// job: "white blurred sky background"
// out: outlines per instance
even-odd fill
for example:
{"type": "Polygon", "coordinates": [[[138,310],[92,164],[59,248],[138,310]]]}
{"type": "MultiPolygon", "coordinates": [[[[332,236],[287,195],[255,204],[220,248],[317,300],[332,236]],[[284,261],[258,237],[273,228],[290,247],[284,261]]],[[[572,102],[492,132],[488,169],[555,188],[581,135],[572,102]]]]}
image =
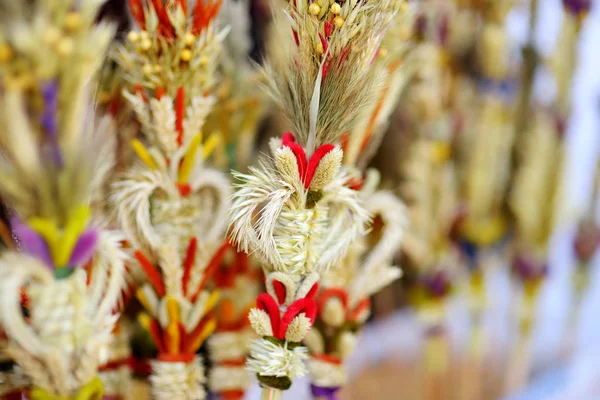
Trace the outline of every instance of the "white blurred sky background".
{"type": "MultiPolygon", "coordinates": [[[[538,323],[534,333],[534,368],[536,372],[528,388],[519,394],[505,400],[600,400],[600,270],[594,268],[593,278],[576,328],[566,331],[567,325],[574,325],[569,317],[571,306],[570,272],[574,264],[571,246],[577,217],[587,206],[590,199],[593,176],[600,143],[600,4],[596,5],[583,28],[579,49],[579,64],[573,84],[573,113],[568,125],[566,176],[563,215],[553,241],[550,276],[542,292],[538,313],[538,323]],[[567,360],[562,357],[565,336],[572,336],[572,354],[567,360]]],[[[351,361],[350,370],[356,374],[385,355],[395,354],[399,357],[416,357],[420,341],[418,325],[412,316],[406,313],[400,313],[388,320],[365,330],[360,347],[351,361]]],[[[487,323],[497,352],[502,353],[509,349],[512,338],[509,328],[512,293],[506,268],[495,268],[490,271],[486,284],[494,291],[487,323]]],[[[539,22],[536,34],[536,44],[540,52],[547,56],[553,51],[562,21],[562,0],[539,0],[539,22]]],[[[451,305],[448,319],[450,333],[455,347],[465,347],[468,330],[468,321],[464,299],[458,299],[451,305]]],[[[515,8],[509,17],[508,29],[515,42],[516,53],[524,42],[527,29],[527,5],[515,8]]],[[[535,95],[540,99],[551,99],[555,93],[551,77],[542,72],[536,81],[535,95]]],[[[310,399],[307,380],[298,380],[284,398],[291,400],[310,399]]],[[[259,399],[258,386],[248,394],[247,399],[259,399]]],[[[595,267],[600,259],[596,257],[595,267]]]]}

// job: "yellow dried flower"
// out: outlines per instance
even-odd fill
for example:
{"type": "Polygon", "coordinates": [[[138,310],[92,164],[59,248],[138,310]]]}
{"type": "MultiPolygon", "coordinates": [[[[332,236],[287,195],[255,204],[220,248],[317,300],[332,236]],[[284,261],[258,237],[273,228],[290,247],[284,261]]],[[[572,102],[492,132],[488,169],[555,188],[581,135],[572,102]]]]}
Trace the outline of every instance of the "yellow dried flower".
{"type": "Polygon", "coordinates": [[[74,48],[74,45],[73,40],[67,37],[63,37],[65,38],[61,38],[57,44],[56,49],[58,53],[62,56],[67,56],[71,54],[74,48]]]}
{"type": "Polygon", "coordinates": [[[46,31],[44,35],[44,39],[45,43],[50,45],[54,44],[60,39],[61,35],[61,34],[60,30],[53,26],[51,26],[46,29],[46,31]]]}
{"type": "Polygon", "coordinates": [[[191,33],[186,33],[184,36],[183,40],[185,45],[188,46],[189,46],[193,45],[196,39],[195,35],[191,33]]]}
{"type": "Polygon", "coordinates": [[[318,42],[315,47],[315,51],[320,55],[324,54],[324,48],[322,43],[320,42],[318,42]]]}
{"type": "Polygon", "coordinates": [[[330,12],[335,15],[336,15],[340,14],[342,9],[341,8],[340,4],[336,3],[333,3],[330,8],[330,12]]]}
{"type": "Polygon", "coordinates": [[[70,32],[74,32],[76,31],[81,27],[82,21],[80,14],[76,12],[72,11],[65,16],[64,25],[65,29],[70,32]]]}
{"type": "Polygon", "coordinates": [[[142,72],[144,75],[148,75],[152,74],[153,70],[153,68],[151,64],[145,64],[142,68],[142,72]]]}
{"type": "Polygon", "coordinates": [[[180,54],[180,59],[184,62],[188,62],[190,61],[192,57],[192,53],[191,50],[187,49],[183,49],[180,54]]]}
{"type": "Polygon", "coordinates": [[[139,41],[140,39],[140,35],[138,32],[134,31],[130,31],[127,36],[128,41],[132,43],[135,43],[139,41]]]}
{"type": "Polygon", "coordinates": [[[320,13],[321,7],[316,3],[311,3],[308,9],[310,14],[315,16],[319,14],[320,13]]]}
{"type": "Polygon", "coordinates": [[[0,63],[6,62],[10,60],[12,57],[13,53],[11,48],[6,44],[0,44],[0,63]]]}
{"type": "Polygon", "coordinates": [[[345,21],[343,17],[339,16],[336,16],[333,21],[336,28],[340,29],[343,25],[345,21]]]}
{"type": "Polygon", "coordinates": [[[143,51],[147,51],[148,50],[152,47],[152,43],[150,39],[148,38],[142,38],[140,45],[140,49],[143,51]]]}

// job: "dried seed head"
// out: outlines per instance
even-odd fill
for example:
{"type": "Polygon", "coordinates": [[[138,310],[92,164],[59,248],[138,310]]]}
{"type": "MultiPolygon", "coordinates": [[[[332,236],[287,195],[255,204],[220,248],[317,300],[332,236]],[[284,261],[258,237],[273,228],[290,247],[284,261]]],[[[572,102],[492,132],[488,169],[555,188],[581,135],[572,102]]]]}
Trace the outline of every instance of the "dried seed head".
{"type": "Polygon", "coordinates": [[[147,51],[148,50],[152,47],[152,43],[150,39],[148,38],[143,38],[141,41],[140,45],[140,49],[143,51],[147,51]]]}
{"type": "Polygon", "coordinates": [[[310,3],[309,10],[308,8],[310,14],[314,16],[316,16],[320,13],[321,7],[316,3],[312,3],[311,5],[310,3]]]}
{"type": "Polygon", "coordinates": [[[196,39],[195,35],[194,35],[191,33],[186,33],[184,36],[183,40],[185,45],[188,46],[189,46],[193,45],[196,39]]]}
{"type": "Polygon", "coordinates": [[[130,31],[127,36],[127,40],[132,43],[137,43],[140,39],[140,34],[136,31],[130,31]]]}
{"type": "Polygon", "coordinates": [[[190,61],[192,57],[192,54],[191,50],[187,49],[185,49],[181,51],[180,56],[181,61],[185,62],[189,62],[190,61]]]}
{"type": "Polygon", "coordinates": [[[81,26],[82,22],[81,15],[78,13],[73,11],[68,13],[65,17],[64,24],[65,29],[70,32],[74,32],[78,30],[81,26]]]}

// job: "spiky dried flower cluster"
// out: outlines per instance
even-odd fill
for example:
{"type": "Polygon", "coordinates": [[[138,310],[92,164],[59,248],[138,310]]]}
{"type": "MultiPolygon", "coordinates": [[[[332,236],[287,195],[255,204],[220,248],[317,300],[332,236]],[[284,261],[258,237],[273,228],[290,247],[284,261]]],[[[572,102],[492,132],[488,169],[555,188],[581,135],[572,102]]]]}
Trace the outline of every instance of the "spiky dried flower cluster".
{"type": "Polygon", "coordinates": [[[0,138],[4,152],[1,168],[3,177],[0,192],[15,213],[11,225],[19,252],[9,251],[0,256],[1,296],[0,319],[8,337],[8,354],[20,364],[33,383],[32,397],[56,396],[71,397],[83,392],[98,396],[103,386],[95,375],[116,318],[113,311],[121,295],[125,256],[120,249],[120,235],[102,230],[94,203],[101,195],[104,178],[112,167],[114,154],[113,125],[108,119],[96,120],[89,97],[114,30],[112,26],[94,23],[101,1],[94,0],[78,1],[63,0],[51,2],[2,2],[2,31],[0,35],[0,74],[3,78],[0,89],[0,138]]]}
{"type": "Polygon", "coordinates": [[[107,48],[114,34],[114,28],[105,24],[96,24],[96,16],[103,1],[84,1],[75,6],[69,1],[45,2],[28,2],[3,0],[0,4],[0,24],[3,28],[0,38],[0,75],[3,79],[3,86],[11,88],[42,90],[40,83],[56,79],[60,80],[62,89],[59,93],[60,102],[66,114],[61,120],[62,124],[73,121],[71,125],[61,127],[64,136],[73,139],[76,135],[85,116],[80,114],[87,104],[85,99],[86,91],[76,90],[82,86],[81,82],[86,80],[96,73],[105,57],[107,48]]]}
{"type": "Polygon", "coordinates": [[[226,30],[218,30],[214,22],[221,6],[221,0],[211,1],[197,0],[192,9],[188,4],[188,0],[167,1],[159,0],[129,0],[129,8],[140,30],[131,30],[127,37],[127,44],[119,49],[116,55],[116,59],[125,71],[125,77],[134,85],[155,91],[161,90],[174,98],[179,87],[185,87],[190,98],[203,95],[214,87],[216,80],[216,72],[219,64],[218,60],[221,50],[221,42],[227,34],[226,30]]]}
{"type": "Polygon", "coordinates": [[[392,114],[396,109],[402,93],[412,77],[420,66],[414,54],[415,39],[413,34],[416,17],[416,8],[405,3],[390,24],[384,36],[371,68],[377,69],[382,78],[382,84],[373,88],[375,101],[369,106],[364,108],[354,127],[348,133],[348,143],[345,149],[344,160],[344,165],[355,165],[362,169],[364,169],[379,147],[389,124],[392,114]]]}
{"type": "Polygon", "coordinates": [[[254,252],[264,262],[267,269],[303,275],[315,271],[321,271],[330,267],[340,259],[354,240],[364,232],[369,215],[362,207],[355,191],[347,186],[348,175],[340,172],[342,156],[342,150],[331,145],[322,146],[307,162],[303,149],[295,143],[292,135],[285,134],[283,140],[273,139],[272,144],[274,161],[261,161],[258,167],[251,167],[249,175],[237,173],[233,175],[240,180],[231,211],[231,236],[241,250],[254,252]]]}
{"type": "Polygon", "coordinates": [[[283,60],[266,68],[265,72],[268,78],[268,92],[279,105],[292,126],[300,144],[305,147],[309,154],[321,145],[334,142],[354,124],[362,109],[373,100],[371,92],[374,86],[381,83],[381,75],[371,69],[371,62],[375,56],[388,25],[403,4],[402,0],[365,1],[346,1],[342,7],[338,3],[326,1],[322,8],[316,3],[309,4],[305,1],[290,2],[287,10],[296,47],[291,46],[283,60]],[[346,21],[335,26],[334,20],[339,17],[346,21]],[[313,12],[316,8],[320,10],[317,14],[313,12]]]}
{"type": "Polygon", "coordinates": [[[172,236],[179,237],[179,250],[183,251],[187,241],[192,237],[197,237],[204,243],[215,243],[219,241],[224,230],[231,189],[228,180],[222,173],[204,166],[204,160],[209,157],[218,140],[214,135],[203,141],[203,135],[199,133],[212,103],[212,98],[193,98],[191,106],[187,108],[187,118],[173,110],[173,100],[168,96],[150,100],[149,108],[140,96],[128,95],[152,147],[147,148],[139,141],[133,141],[134,149],[141,160],[113,184],[112,200],[115,205],[118,219],[128,238],[137,248],[142,249],[150,255],[155,256],[164,238],[172,236]]]}
{"type": "Polygon", "coordinates": [[[9,252],[0,257],[0,268],[2,303],[0,318],[10,340],[6,353],[13,357],[31,379],[34,386],[42,391],[60,396],[71,396],[92,382],[101,361],[102,351],[110,342],[112,328],[118,317],[112,311],[120,296],[123,285],[124,258],[119,249],[119,237],[104,232],[94,259],[94,278],[88,287],[86,274],[83,269],[78,269],[67,279],[57,280],[44,264],[30,256],[9,252]],[[27,295],[30,318],[26,321],[23,315],[20,288],[28,286],[27,295]]]}
{"type": "Polygon", "coordinates": [[[123,69],[129,72],[127,77],[136,88],[136,93],[124,92],[141,124],[146,144],[137,139],[131,143],[141,162],[136,164],[114,184],[112,199],[116,209],[117,219],[136,248],[144,250],[148,255],[157,258],[160,244],[168,237],[178,237],[178,250],[181,254],[192,237],[217,247],[225,226],[225,218],[230,192],[229,182],[223,174],[205,167],[203,161],[210,156],[220,141],[219,135],[213,135],[204,140],[201,129],[215,101],[210,92],[213,87],[224,31],[216,35],[214,20],[221,3],[197,1],[189,14],[187,1],[168,2],[131,0],[130,9],[142,31],[132,31],[129,35],[129,45],[120,49],[117,59],[123,69]],[[145,75],[132,74],[149,68],[153,71],[160,69],[152,79],[145,75]],[[137,64],[141,60],[145,63],[142,67],[137,64]],[[202,80],[198,74],[206,74],[202,80]]]}

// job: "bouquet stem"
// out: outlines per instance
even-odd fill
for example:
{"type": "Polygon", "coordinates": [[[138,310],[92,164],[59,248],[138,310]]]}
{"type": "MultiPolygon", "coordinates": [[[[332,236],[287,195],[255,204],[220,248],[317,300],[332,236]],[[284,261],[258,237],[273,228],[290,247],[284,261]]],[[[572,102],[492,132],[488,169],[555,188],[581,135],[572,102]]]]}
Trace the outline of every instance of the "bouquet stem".
{"type": "Polygon", "coordinates": [[[283,391],[278,389],[267,387],[263,387],[262,389],[261,396],[261,400],[281,400],[282,398],[283,391]]]}
{"type": "Polygon", "coordinates": [[[535,319],[534,317],[537,300],[537,295],[539,291],[540,282],[526,282],[521,307],[521,314],[519,320],[519,333],[516,346],[514,347],[508,363],[508,369],[506,378],[505,393],[510,394],[514,393],[523,387],[528,380],[531,368],[531,348],[532,330],[535,319]]]}
{"type": "Polygon", "coordinates": [[[445,329],[440,315],[438,321],[426,328],[425,349],[425,400],[442,400],[445,396],[445,381],[447,372],[449,352],[445,329]]]}
{"type": "Polygon", "coordinates": [[[462,382],[460,386],[460,400],[477,400],[483,397],[482,388],[483,390],[484,369],[486,345],[486,334],[482,316],[475,316],[471,330],[469,347],[469,351],[463,365],[462,382]]]}

